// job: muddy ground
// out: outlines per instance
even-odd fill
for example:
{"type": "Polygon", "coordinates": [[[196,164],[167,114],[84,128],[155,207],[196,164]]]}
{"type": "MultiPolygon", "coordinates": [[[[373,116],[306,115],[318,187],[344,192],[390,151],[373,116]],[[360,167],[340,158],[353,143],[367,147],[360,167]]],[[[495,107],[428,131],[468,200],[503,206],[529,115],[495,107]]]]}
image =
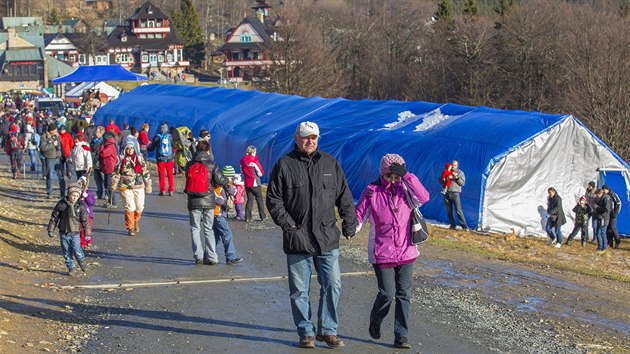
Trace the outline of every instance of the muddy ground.
{"type": "MultiPolygon", "coordinates": [[[[239,308],[225,304],[223,312],[192,314],[192,309],[184,305],[186,297],[208,292],[203,286],[178,285],[163,287],[114,287],[103,289],[77,289],[76,285],[185,279],[260,277],[286,274],[281,253],[275,254],[280,244],[278,229],[269,222],[250,225],[232,222],[239,249],[247,260],[236,268],[194,268],[187,240],[173,240],[188,221],[184,211],[172,206],[185,204],[185,196],[178,194],[168,204],[154,196],[147,198],[147,220],[153,220],[147,232],[162,235],[139,242],[125,238],[119,209],[114,212],[112,225],[106,225],[106,210],[96,208],[95,246],[89,253],[89,273],[77,278],[67,278],[57,238],[48,239],[44,228],[55,200],[45,199],[43,181],[28,173],[26,180],[12,181],[4,164],[0,174],[0,353],[85,351],[90,352],[120,352],[152,349],[156,352],[208,351],[207,338],[212,336],[216,351],[248,352],[253,349],[264,352],[290,352],[296,339],[287,309],[286,283],[281,281],[238,286],[243,293],[242,311],[268,311],[268,317],[254,321],[257,330],[270,331],[268,337],[250,338],[240,333],[255,325],[226,322],[239,308]],[[249,291],[253,296],[262,292],[274,294],[274,300],[264,305],[268,308],[247,310],[249,291]],[[198,322],[199,331],[184,330],[177,325],[183,321],[198,322]],[[218,325],[229,325],[232,330],[216,335],[218,325]],[[177,347],[164,346],[164,332],[177,347]],[[168,300],[176,297],[185,299],[177,303],[168,300]]],[[[578,243],[559,249],[547,247],[544,240],[506,235],[453,231],[435,227],[430,242],[420,247],[422,255],[416,265],[413,304],[414,352],[432,352],[597,353],[630,353],[630,256],[630,242],[623,243],[621,249],[598,254],[593,244],[581,249],[578,243]]],[[[349,241],[342,240],[342,272],[368,272],[365,276],[344,278],[343,304],[342,325],[349,351],[394,352],[390,347],[378,345],[366,335],[364,313],[368,312],[375,281],[366,262],[364,233],[349,241]],[[352,301],[361,295],[361,302],[352,301]]]]}

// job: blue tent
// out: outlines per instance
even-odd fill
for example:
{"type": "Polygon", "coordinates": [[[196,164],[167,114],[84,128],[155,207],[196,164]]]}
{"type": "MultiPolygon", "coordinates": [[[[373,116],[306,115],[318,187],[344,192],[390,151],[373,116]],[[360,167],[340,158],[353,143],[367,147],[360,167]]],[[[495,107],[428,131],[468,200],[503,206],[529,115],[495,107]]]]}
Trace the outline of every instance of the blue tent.
{"type": "Polygon", "coordinates": [[[90,82],[113,81],[147,81],[148,77],[130,72],[117,63],[116,65],[104,65],[80,66],[75,70],[69,74],[52,80],[52,84],[57,84],[73,82],[90,82]]]}
{"type": "MultiPolygon", "coordinates": [[[[570,220],[573,216],[571,212],[587,181],[598,180],[599,169],[614,169],[624,171],[627,180],[628,165],[571,115],[548,114],[416,101],[411,102],[309,98],[254,91],[172,85],[147,85],[139,87],[98,110],[94,118],[98,124],[105,125],[110,118],[120,124],[127,122],[138,128],[146,121],[151,127],[150,135],[155,134],[161,121],[175,127],[186,125],[197,135],[202,128],[211,131],[215,158],[220,165],[234,165],[238,171],[239,161],[248,145],[257,146],[259,158],[268,177],[275,162],[293,148],[294,129],[299,122],[309,120],[319,124],[321,135],[320,148],[338,158],[345,172],[353,194],[357,199],[365,186],[377,177],[380,158],[387,153],[398,153],[405,158],[409,170],[417,175],[431,194],[431,200],[421,208],[429,219],[447,222],[448,218],[437,181],[446,163],[456,158],[467,179],[461,196],[464,213],[469,226],[485,230],[544,235],[547,188],[553,185],[563,198],[564,210],[570,220]]],[[[569,232],[574,224],[568,222],[565,231],[569,232]]]]}

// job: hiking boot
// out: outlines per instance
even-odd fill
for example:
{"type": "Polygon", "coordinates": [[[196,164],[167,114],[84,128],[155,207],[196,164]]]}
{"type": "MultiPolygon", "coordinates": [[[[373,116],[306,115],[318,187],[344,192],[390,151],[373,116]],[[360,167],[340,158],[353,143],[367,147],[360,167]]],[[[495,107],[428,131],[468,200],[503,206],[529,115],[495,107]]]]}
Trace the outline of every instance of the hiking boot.
{"type": "Polygon", "coordinates": [[[229,260],[226,261],[226,264],[231,265],[239,263],[243,261],[243,259],[239,257],[229,260]]]}
{"type": "Polygon", "coordinates": [[[195,259],[195,264],[198,265],[203,264],[203,261],[200,259],[195,259]]]}
{"type": "Polygon", "coordinates": [[[203,264],[208,265],[215,265],[219,263],[217,261],[205,260],[204,259],[203,264]]]}
{"type": "Polygon", "coordinates": [[[106,208],[110,208],[111,204],[108,202],[104,204],[103,207],[106,208]]]}
{"type": "Polygon", "coordinates": [[[158,196],[159,194],[159,196],[163,196],[166,194],[163,192],[159,192],[158,196]]]}
{"type": "Polygon", "coordinates": [[[396,348],[409,349],[412,347],[408,341],[407,337],[401,336],[396,336],[395,338],[394,345],[396,348]]]}
{"type": "Polygon", "coordinates": [[[300,337],[298,347],[303,348],[315,348],[315,342],[313,336],[302,336],[304,337],[300,337]]]}
{"type": "Polygon", "coordinates": [[[330,348],[333,348],[344,347],[345,345],[343,341],[335,335],[321,335],[321,334],[316,336],[316,340],[321,342],[325,342],[330,348]]]}
{"type": "Polygon", "coordinates": [[[84,272],[86,272],[87,266],[87,262],[84,260],[78,262],[80,269],[84,272]]]}
{"type": "Polygon", "coordinates": [[[168,192],[169,197],[170,196],[173,196],[174,194],[174,192],[168,192]]]}
{"type": "Polygon", "coordinates": [[[565,243],[566,246],[569,246],[570,245],[571,239],[567,239],[565,243]]]}
{"type": "Polygon", "coordinates": [[[449,227],[449,229],[454,230],[456,230],[456,226],[452,225],[449,227]]]}
{"type": "Polygon", "coordinates": [[[128,235],[130,236],[134,236],[136,235],[133,229],[129,229],[128,231],[128,235]]]}
{"type": "Polygon", "coordinates": [[[584,240],[581,241],[581,246],[584,247],[585,247],[585,245],[586,241],[584,240]]]}
{"type": "Polygon", "coordinates": [[[67,275],[71,277],[75,275],[76,274],[75,272],[75,268],[69,268],[68,271],[67,275]]]}
{"type": "Polygon", "coordinates": [[[369,332],[370,336],[374,339],[380,339],[381,337],[381,333],[380,324],[375,321],[371,319],[370,318],[369,328],[369,332]]]}
{"type": "Polygon", "coordinates": [[[555,240],[551,239],[547,242],[547,246],[550,246],[554,241],[555,240]]]}

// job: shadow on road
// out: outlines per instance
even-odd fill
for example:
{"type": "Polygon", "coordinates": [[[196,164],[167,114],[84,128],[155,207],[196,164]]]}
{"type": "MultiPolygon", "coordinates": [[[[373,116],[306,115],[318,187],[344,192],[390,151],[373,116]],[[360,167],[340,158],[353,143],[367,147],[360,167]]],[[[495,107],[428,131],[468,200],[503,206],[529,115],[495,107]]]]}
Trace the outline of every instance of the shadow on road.
{"type": "Polygon", "coordinates": [[[86,252],[89,256],[102,258],[102,259],[125,260],[123,261],[137,262],[154,263],[161,264],[184,265],[190,265],[195,263],[192,259],[183,259],[160,257],[149,256],[145,256],[134,254],[135,255],[130,255],[115,253],[109,253],[100,251],[92,250],[87,250],[86,252]]]}
{"type": "Polygon", "coordinates": [[[4,298],[10,298],[16,301],[0,300],[0,307],[8,311],[34,317],[73,324],[97,324],[103,326],[116,326],[192,335],[200,335],[213,337],[234,338],[252,341],[274,343],[291,347],[295,347],[295,342],[275,338],[271,335],[256,336],[252,335],[241,335],[232,333],[199,329],[182,328],[157,324],[153,321],[152,323],[134,321],[122,319],[99,319],[98,314],[133,316],[168,321],[179,321],[183,323],[196,323],[206,325],[243,328],[255,333],[262,331],[269,332],[284,332],[291,333],[295,331],[289,329],[198,317],[184,315],[178,312],[123,308],[60,301],[47,299],[20,297],[9,295],[3,295],[4,298]],[[59,309],[49,309],[50,305],[59,309]],[[72,308],[72,312],[67,312],[67,308],[72,308]],[[45,306],[36,305],[41,304],[45,306]]]}

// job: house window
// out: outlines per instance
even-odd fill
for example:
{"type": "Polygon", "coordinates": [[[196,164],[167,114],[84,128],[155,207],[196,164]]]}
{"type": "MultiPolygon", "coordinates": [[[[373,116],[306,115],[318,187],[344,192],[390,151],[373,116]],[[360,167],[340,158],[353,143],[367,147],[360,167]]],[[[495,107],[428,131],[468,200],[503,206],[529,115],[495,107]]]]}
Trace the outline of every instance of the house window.
{"type": "Polygon", "coordinates": [[[116,62],[119,63],[127,63],[129,60],[128,54],[124,53],[125,54],[117,54],[116,57],[116,62]]]}
{"type": "Polygon", "coordinates": [[[84,54],[79,54],[79,63],[81,64],[85,64],[86,62],[86,55],[84,54]]]}
{"type": "Polygon", "coordinates": [[[142,57],[142,62],[147,62],[149,61],[148,56],[149,55],[143,54],[142,57]]]}
{"type": "Polygon", "coordinates": [[[151,33],[152,34],[148,34],[148,38],[151,39],[155,38],[155,35],[151,33]]]}
{"type": "Polygon", "coordinates": [[[234,53],[232,55],[233,60],[240,60],[240,53],[238,52],[234,53]]]}
{"type": "Polygon", "coordinates": [[[256,60],[260,59],[260,53],[258,52],[253,52],[252,55],[253,55],[253,59],[256,60]]]}
{"type": "Polygon", "coordinates": [[[69,56],[69,61],[74,63],[75,61],[76,63],[76,55],[72,54],[70,55],[69,56]]]}
{"type": "Polygon", "coordinates": [[[157,20],[156,25],[156,27],[162,27],[163,25],[163,24],[162,20],[157,20]]]}
{"type": "Polygon", "coordinates": [[[121,42],[126,42],[127,40],[127,35],[125,34],[124,33],[121,37],[121,42]]]}
{"type": "Polygon", "coordinates": [[[146,22],[141,20],[140,22],[140,26],[141,28],[145,28],[147,26],[146,22]]]}
{"type": "Polygon", "coordinates": [[[58,52],[55,54],[55,58],[59,60],[64,60],[65,57],[63,52],[58,52]]]}
{"type": "Polygon", "coordinates": [[[158,56],[158,62],[164,62],[164,55],[160,54],[158,56]]]}
{"type": "Polygon", "coordinates": [[[155,27],[155,21],[153,20],[148,20],[148,25],[147,27],[151,28],[155,27]]]}
{"type": "Polygon", "coordinates": [[[140,34],[139,37],[141,39],[146,39],[146,34],[140,34]]]}
{"type": "Polygon", "coordinates": [[[248,43],[252,41],[252,38],[250,34],[246,33],[240,36],[240,42],[244,43],[248,43]]]}
{"type": "Polygon", "coordinates": [[[163,39],[163,34],[159,33],[157,34],[155,34],[155,38],[161,39],[162,37],[163,39]]]}
{"type": "Polygon", "coordinates": [[[167,52],[167,58],[168,62],[172,62],[173,60],[173,54],[169,52],[168,54],[167,52]]]}

